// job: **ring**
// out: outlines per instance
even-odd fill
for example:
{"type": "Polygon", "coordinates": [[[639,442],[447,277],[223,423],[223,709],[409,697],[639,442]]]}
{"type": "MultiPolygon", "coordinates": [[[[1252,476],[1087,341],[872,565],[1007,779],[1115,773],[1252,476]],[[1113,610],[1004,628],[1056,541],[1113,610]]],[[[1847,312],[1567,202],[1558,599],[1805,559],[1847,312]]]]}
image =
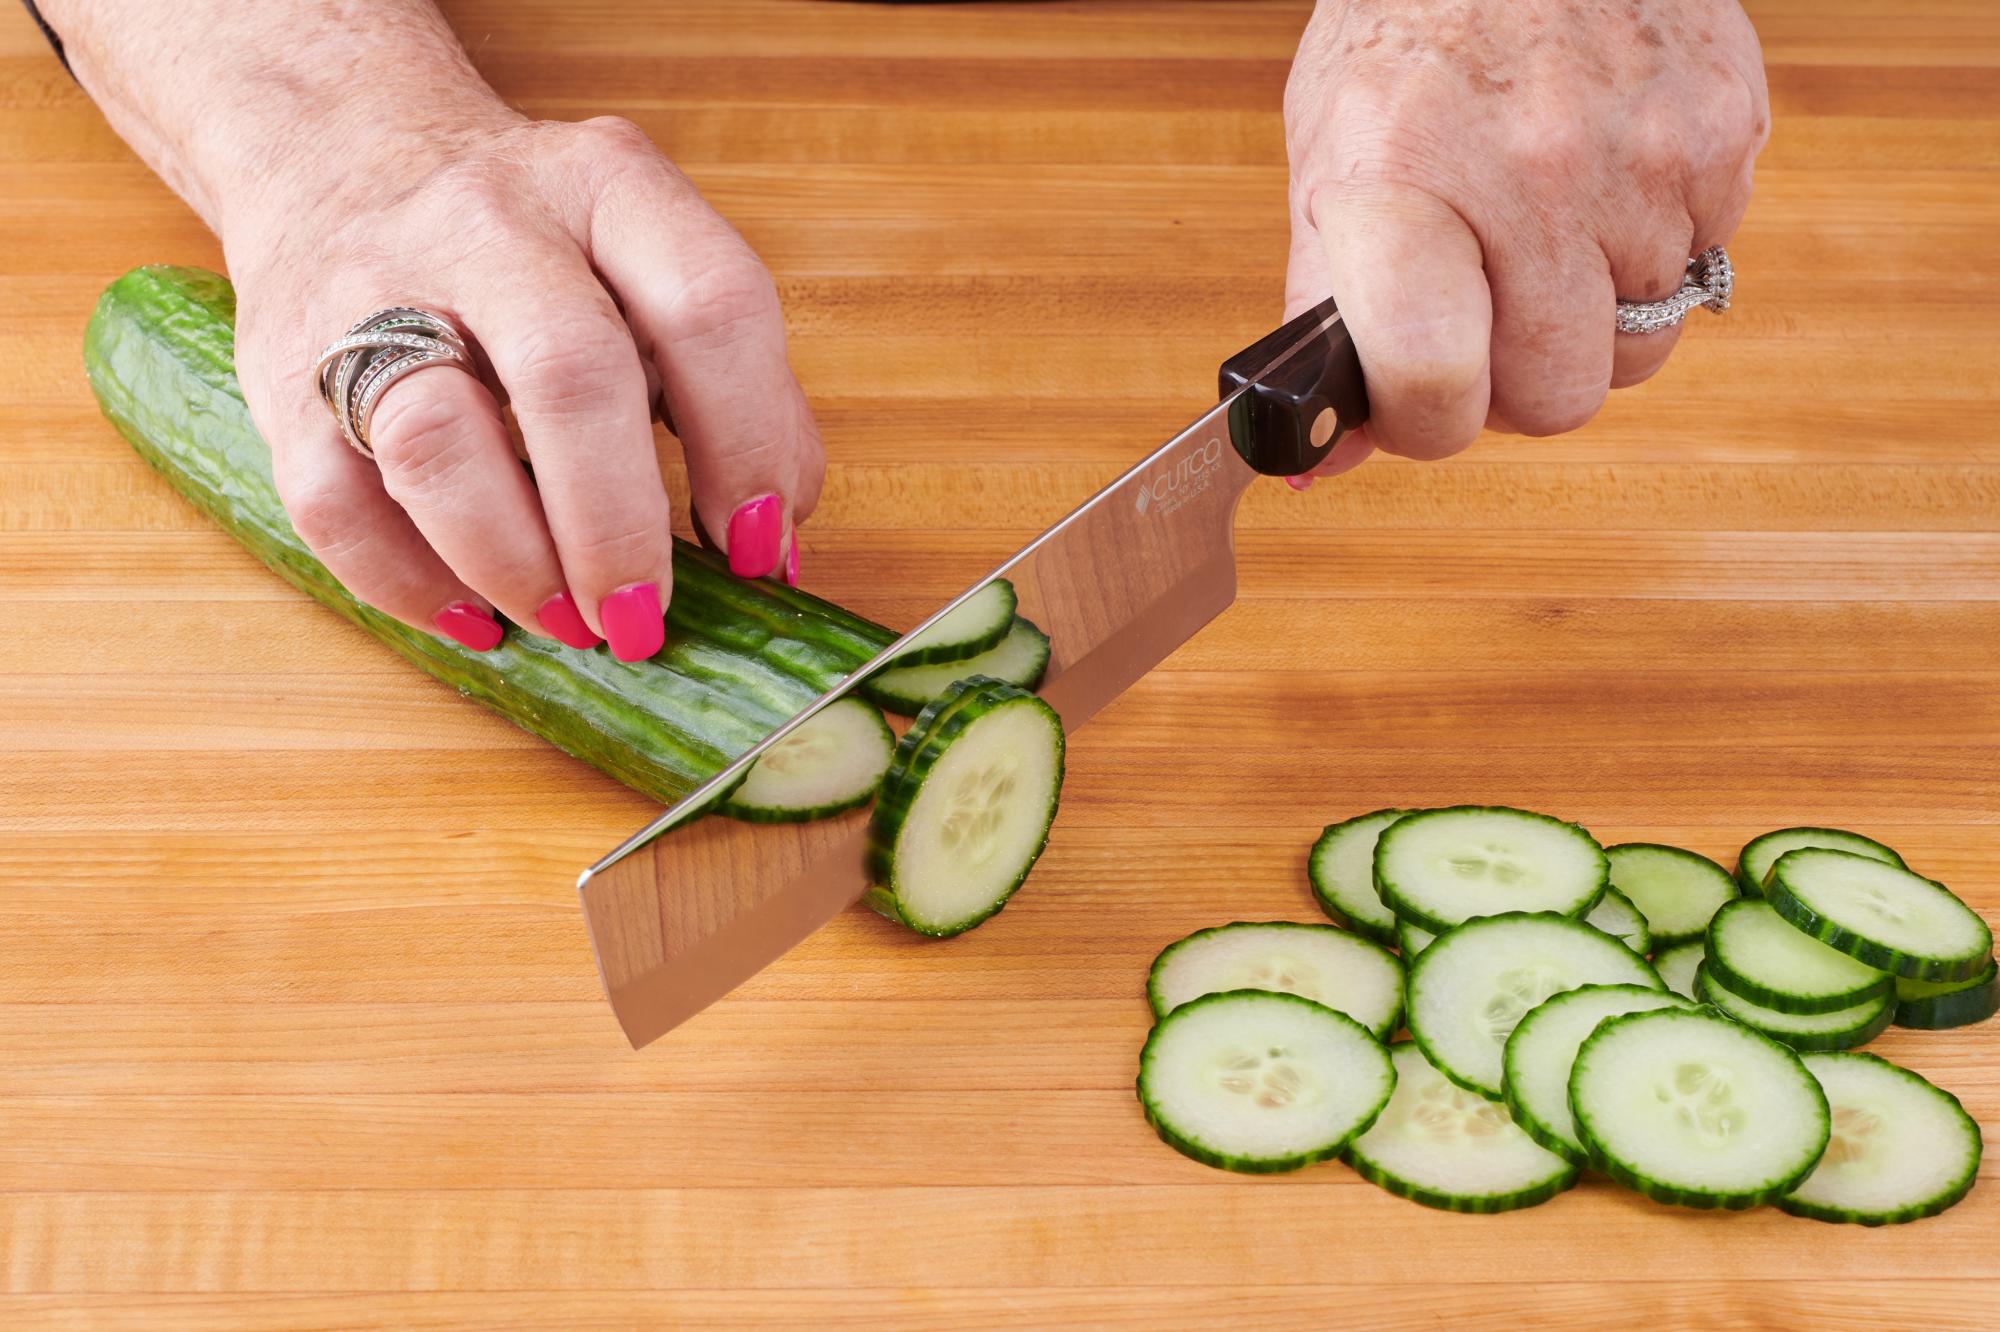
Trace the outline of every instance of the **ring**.
{"type": "Polygon", "coordinates": [[[1729,307],[1733,285],[1733,267],[1723,246],[1715,246],[1688,260],[1682,288],[1664,300],[1648,302],[1617,300],[1616,331],[1631,334],[1648,334],[1677,326],[1693,308],[1704,307],[1718,314],[1729,307]]]}
{"type": "Polygon", "coordinates": [[[473,374],[474,367],[465,338],[451,322],[439,315],[415,307],[397,306],[373,311],[321,351],[314,368],[322,399],[340,425],[347,443],[367,458],[375,456],[368,438],[373,409],[386,389],[405,376],[434,365],[449,365],[473,374]]]}

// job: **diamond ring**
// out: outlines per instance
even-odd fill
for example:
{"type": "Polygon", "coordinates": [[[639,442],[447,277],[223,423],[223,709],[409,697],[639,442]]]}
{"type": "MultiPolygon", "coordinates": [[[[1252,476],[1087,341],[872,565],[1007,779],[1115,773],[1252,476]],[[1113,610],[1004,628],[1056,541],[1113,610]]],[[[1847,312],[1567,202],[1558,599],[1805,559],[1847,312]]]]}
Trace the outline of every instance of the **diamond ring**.
{"type": "Polygon", "coordinates": [[[1616,331],[1631,334],[1646,334],[1662,331],[1680,324],[1691,310],[1701,306],[1719,314],[1729,307],[1733,285],[1733,268],[1724,247],[1714,246],[1689,260],[1681,289],[1663,300],[1648,302],[1617,300],[1616,331]]]}
{"type": "Polygon", "coordinates": [[[322,399],[339,424],[346,442],[366,457],[374,457],[369,440],[369,425],[373,411],[387,387],[410,374],[435,365],[449,365],[469,373],[475,373],[466,339],[452,323],[440,315],[414,307],[398,306],[373,311],[321,351],[314,368],[322,399]]]}

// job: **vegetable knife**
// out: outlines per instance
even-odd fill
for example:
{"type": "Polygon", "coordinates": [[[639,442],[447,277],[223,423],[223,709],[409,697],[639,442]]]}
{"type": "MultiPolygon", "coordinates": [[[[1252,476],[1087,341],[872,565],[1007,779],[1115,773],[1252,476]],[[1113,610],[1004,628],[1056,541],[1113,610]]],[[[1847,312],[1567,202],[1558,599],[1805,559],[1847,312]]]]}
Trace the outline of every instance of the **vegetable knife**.
{"type": "Polygon", "coordinates": [[[1073,732],[1233,602],[1236,590],[1233,518],[1242,494],[1258,475],[1289,476],[1307,472],[1368,415],[1360,361],[1331,298],[1222,362],[1219,403],[716,775],[583,871],[577,884],[601,979],[617,1019],[634,1048],[645,1046],[744,982],[866,893],[867,809],[815,822],[775,826],[699,817],[726,794],[760,754],[899,655],[918,634],[998,577],[1014,582],[1021,613],[1049,634],[1053,656],[1039,692],[1073,732]]]}

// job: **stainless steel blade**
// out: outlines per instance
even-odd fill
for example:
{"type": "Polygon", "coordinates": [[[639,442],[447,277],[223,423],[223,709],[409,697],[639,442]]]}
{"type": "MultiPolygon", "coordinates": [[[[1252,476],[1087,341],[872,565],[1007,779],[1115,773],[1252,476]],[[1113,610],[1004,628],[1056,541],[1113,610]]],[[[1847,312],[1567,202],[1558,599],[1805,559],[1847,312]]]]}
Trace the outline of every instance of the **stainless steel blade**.
{"type": "MultiPolygon", "coordinates": [[[[879,658],[584,873],[578,885],[604,985],[620,1022],[635,1047],[649,1042],[743,982],[864,894],[865,811],[781,830],[718,818],[688,821],[727,790],[755,756],[899,651],[901,640],[879,658]]],[[[997,576],[1014,581],[1022,614],[1049,633],[1053,656],[1041,691],[1072,732],[1231,603],[1236,591],[1232,516],[1254,473],[1231,445],[1228,418],[1233,398],[1223,402],[933,616],[934,620],[997,576]]]]}

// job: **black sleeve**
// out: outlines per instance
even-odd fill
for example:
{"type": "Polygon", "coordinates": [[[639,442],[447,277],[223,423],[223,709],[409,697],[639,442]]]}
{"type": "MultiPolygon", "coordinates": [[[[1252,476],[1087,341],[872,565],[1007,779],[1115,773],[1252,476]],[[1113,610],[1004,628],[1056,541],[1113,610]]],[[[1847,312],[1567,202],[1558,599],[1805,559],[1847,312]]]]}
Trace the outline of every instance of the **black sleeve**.
{"type": "Polygon", "coordinates": [[[61,39],[48,24],[40,13],[34,0],[22,0],[28,13],[49,43],[66,70],[69,66],[61,39]]]}

